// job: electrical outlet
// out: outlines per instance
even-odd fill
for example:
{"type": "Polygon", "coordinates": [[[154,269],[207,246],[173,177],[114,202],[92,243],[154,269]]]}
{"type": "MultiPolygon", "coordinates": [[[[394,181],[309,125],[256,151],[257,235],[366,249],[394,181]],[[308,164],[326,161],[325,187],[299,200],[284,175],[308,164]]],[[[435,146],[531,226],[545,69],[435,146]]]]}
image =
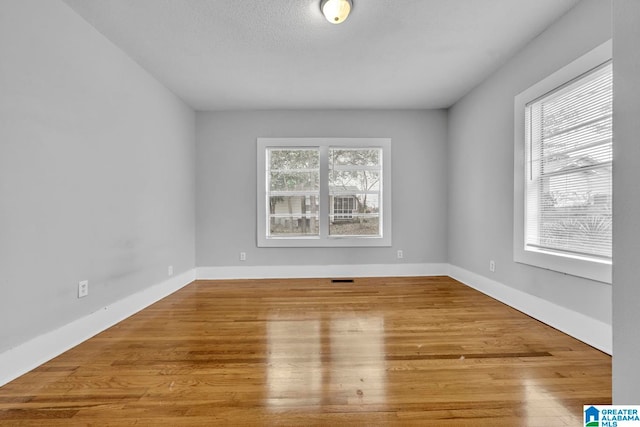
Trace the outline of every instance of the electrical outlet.
{"type": "Polygon", "coordinates": [[[87,296],[88,294],[88,287],[89,283],[88,280],[83,280],[85,281],[80,281],[78,285],[78,298],[82,298],[87,296]]]}
{"type": "Polygon", "coordinates": [[[491,272],[495,272],[495,262],[494,260],[490,260],[489,265],[489,269],[491,272]]]}
{"type": "Polygon", "coordinates": [[[398,259],[402,259],[403,257],[403,250],[398,250],[397,253],[397,257],[398,259]]]}
{"type": "Polygon", "coordinates": [[[168,276],[172,276],[173,274],[173,267],[174,266],[170,265],[168,267],[168,276]]]}
{"type": "Polygon", "coordinates": [[[246,261],[246,252],[240,252],[239,257],[240,261],[246,261]]]}

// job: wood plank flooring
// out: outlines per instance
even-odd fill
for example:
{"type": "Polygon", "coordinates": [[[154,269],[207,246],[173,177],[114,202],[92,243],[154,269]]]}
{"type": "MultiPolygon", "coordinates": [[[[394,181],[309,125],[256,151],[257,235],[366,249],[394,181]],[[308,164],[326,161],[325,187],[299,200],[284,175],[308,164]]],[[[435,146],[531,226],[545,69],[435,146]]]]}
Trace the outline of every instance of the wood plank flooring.
{"type": "Polygon", "coordinates": [[[95,426],[138,425],[161,426],[203,425],[315,425],[526,426],[582,426],[582,404],[611,404],[611,357],[447,277],[356,279],[354,283],[332,283],[327,279],[216,281],[197,281],[0,389],[0,425],[95,426]]]}

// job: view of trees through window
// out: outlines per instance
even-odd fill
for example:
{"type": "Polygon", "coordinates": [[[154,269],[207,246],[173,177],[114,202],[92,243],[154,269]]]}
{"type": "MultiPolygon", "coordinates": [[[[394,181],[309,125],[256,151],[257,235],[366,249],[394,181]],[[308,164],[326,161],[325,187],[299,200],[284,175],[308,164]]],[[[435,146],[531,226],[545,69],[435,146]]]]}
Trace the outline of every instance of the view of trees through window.
{"type": "Polygon", "coordinates": [[[269,227],[271,236],[306,236],[319,234],[319,217],[320,165],[319,148],[272,148],[268,150],[269,179],[268,183],[269,193],[269,227]]]}
{"type": "Polygon", "coordinates": [[[329,191],[332,208],[330,212],[329,235],[380,235],[380,213],[381,163],[382,149],[361,149],[329,148],[329,191]]]}

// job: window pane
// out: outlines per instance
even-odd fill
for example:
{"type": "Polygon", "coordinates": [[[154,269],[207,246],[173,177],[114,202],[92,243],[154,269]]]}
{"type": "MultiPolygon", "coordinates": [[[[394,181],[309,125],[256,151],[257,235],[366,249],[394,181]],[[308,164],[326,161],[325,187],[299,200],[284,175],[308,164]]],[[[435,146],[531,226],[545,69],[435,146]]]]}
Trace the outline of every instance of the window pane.
{"type": "Polygon", "coordinates": [[[329,224],[329,234],[333,236],[380,236],[380,228],[379,217],[370,215],[369,216],[355,215],[350,219],[336,219],[329,224]]]}
{"type": "Polygon", "coordinates": [[[381,163],[381,149],[358,149],[336,148],[331,148],[329,155],[329,165],[334,166],[379,166],[381,163]]]}
{"type": "Polygon", "coordinates": [[[269,152],[269,165],[271,170],[313,169],[319,169],[319,150],[316,148],[273,148],[268,150],[269,152]]]}
{"type": "Polygon", "coordinates": [[[270,191],[294,191],[319,190],[319,172],[270,172],[270,191]]]}
{"type": "Polygon", "coordinates": [[[329,150],[329,191],[330,195],[329,230],[329,236],[382,236],[382,231],[380,205],[382,186],[381,188],[382,168],[382,150],[378,148],[350,148],[334,147],[329,150]]]}
{"type": "Polygon", "coordinates": [[[319,234],[318,207],[318,198],[315,196],[272,196],[269,200],[270,236],[306,236],[319,234]]]}
{"type": "Polygon", "coordinates": [[[612,249],[612,199],[611,172],[610,168],[580,171],[564,175],[551,177],[545,180],[543,202],[540,211],[540,245],[547,248],[570,251],[581,254],[588,254],[609,257],[612,249]]]}
{"type": "Polygon", "coordinates": [[[373,191],[378,192],[380,189],[380,183],[381,173],[377,171],[349,170],[351,171],[339,170],[333,170],[330,175],[330,183],[329,181],[330,191],[334,194],[338,193],[351,192],[373,191]]]}
{"type": "Polygon", "coordinates": [[[318,207],[319,191],[319,149],[314,147],[308,148],[272,148],[268,150],[268,199],[269,237],[280,237],[315,236],[319,235],[318,207]]]}
{"type": "Polygon", "coordinates": [[[330,211],[329,234],[333,236],[381,236],[381,230],[379,200],[379,196],[370,194],[353,194],[351,195],[334,195],[330,196],[330,211]]]}

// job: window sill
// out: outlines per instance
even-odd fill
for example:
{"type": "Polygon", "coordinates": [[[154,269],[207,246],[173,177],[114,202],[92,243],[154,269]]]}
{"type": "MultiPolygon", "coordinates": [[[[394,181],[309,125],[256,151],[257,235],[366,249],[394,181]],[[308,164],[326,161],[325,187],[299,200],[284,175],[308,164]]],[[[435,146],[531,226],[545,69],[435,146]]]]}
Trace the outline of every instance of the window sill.
{"type": "Polygon", "coordinates": [[[258,240],[258,247],[324,247],[392,247],[391,238],[379,237],[372,236],[370,237],[364,236],[360,237],[344,236],[331,236],[324,238],[317,236],[311,237],[266,237],[258,240]]]}
{"type": "Polygon", "coordinates": [[[514,261],[520,263],[562,273],[610,284],[612,283],[612,262],[607,260],[585,257],[564,253],[543,250],[541,249],[525,249],[521,247],[519,248],[514,248],[514,261]]]}

